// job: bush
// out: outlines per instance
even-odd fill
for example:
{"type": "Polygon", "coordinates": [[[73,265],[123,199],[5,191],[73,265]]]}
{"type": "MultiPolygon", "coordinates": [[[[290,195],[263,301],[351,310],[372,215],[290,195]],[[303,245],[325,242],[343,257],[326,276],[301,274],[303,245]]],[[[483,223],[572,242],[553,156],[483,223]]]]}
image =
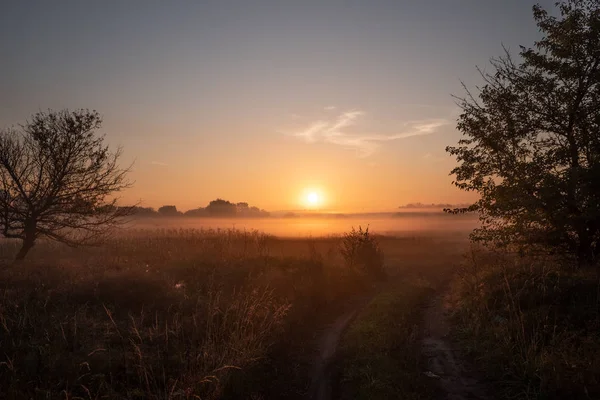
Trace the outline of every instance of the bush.
{"type": "Polygon", "coordinates": [[[364,231],[360,225],[357,231],[354,227],[349,233],[344,234],[342,241],[340,251],[348,268],[355,269],[372,277],[379,278],[384,277],[384,255],[375,236],[370,233],[368,226],[364,231]]]}

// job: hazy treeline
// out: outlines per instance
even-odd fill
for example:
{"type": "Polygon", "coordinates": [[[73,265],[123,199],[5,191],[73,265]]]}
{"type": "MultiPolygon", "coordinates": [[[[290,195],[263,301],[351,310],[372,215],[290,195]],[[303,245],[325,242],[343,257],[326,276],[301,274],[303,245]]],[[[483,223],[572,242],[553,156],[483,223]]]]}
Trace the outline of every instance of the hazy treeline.
{"type": "Polygon", "coordinates": [[[400,209],[425,209],[423,208],[429,209],[433,208],[434,209],[438,209],[442,210],[448,208],[465,207],[470,204],[462,204],[440,203],[430,203],[432,204],[417,202],[415,203],[410,203],[397,207],[400,209]]]}
{"type": "Polygon", "coordinates": [[[255,206],[251,206],[246,202],[233,203],[219,198],[212,201],[205,207],[200,207],[183,212],[178,210],[175,205],[163,205],[157,210],[151,207],[142,207],[140,206],[126,207],[131,215],[142,217],[172,217],[176,216],[197,217],[269,217],[270,213],[255,206]]]}

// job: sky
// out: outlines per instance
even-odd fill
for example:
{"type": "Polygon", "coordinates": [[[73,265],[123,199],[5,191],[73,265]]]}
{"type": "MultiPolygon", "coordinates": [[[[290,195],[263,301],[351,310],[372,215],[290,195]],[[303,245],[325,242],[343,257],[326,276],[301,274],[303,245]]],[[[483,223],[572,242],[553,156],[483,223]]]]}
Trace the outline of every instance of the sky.
{"type": "MultiPolygon", "coordinates": [[[[112,148],[123,146],[123,165],[133,164],[130,177],[136,184],[121,195],[121,202],[154,207],[172,203],[182,210],[204,206],[217,197],[274,211],[304,209],[308,193],[317,193],[321,209],[347,212],[390,211],[405,203],[462,203],[474,200],[474,195],[454,188],[449,172],[457,162],[445,153],[445,146],[455,144],[461,136],[455,129],[459,111],[451,94],[462,95],[461,81],[471,88],[481,83],[475,66],[487,67],[489,58],[502,54],[502,44],[516,54],[520,44],[530,46],[539,36],[530,11],[535,0],[369,0],[337,1],[317,0],[162,1],[80,0],[42,1],[2,1],[0,16],[0,129],[24,122],[32,114],[43,109],[86,108],[98,110],[105,119],[101,131],[112,148]]],[[[542,5],[550,9],[555,0],[541,0],[542,5]]]]}

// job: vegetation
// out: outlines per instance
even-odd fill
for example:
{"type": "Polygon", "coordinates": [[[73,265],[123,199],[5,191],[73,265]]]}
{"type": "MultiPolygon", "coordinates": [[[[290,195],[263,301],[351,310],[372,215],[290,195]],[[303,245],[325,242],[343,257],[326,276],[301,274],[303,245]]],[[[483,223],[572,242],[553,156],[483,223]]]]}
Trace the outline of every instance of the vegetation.
{"type": "Polygon", "coordinates": [[[109,196],[128,187],[126,179],[127,170],[119,168],[120,149],[113,153],[103,144],[103,138],[95,135],[102,122],[98,113],[85,110],[71,111],[66,110],[58,112],[40,112],[19,129],[8,129],[0,132],[0,228],[4,237],[22,239],[22,246],[15,258],[23,260],[38,238],[44,237],[71,245],[77,245],[98,240],[112,227],[120,222],[124,212],[115,207],[115,200],[108,200],[109,196]]]}
{"type": "Polygon", "coordinates": [[[434,290],[421,286],[415,282],[402,282],[382,290],[357,317],[343,338],[340,353],[339,399],[422,399],[433,398],[433,391],[423,374],[424,369],[421,364],[420,327],[421,302],[434,290]]]}
{"type": "Polygon", "coordinates": [[[588,270],[567,271],[550,257],[522,257],[475,248],[461,270],[452,292],[455,304],[458,342],[475,360],[478,367],[487,374],[487,380],[495,384],[499,393],[497,398],[526,399],[561,399],[566,398],[589,399],[600,397],[600,343],[597,336],[600,325],[600,284],[596,275],[588,270]]]}
{"type": "Polygon", "coordinates": [[[539,6],[534,6],[534,18],[543,37],[531,48],[521,47],[520,61],[515,61],[508,52],[502,57],[492,60],[493,73],[481,73],[485,83],[476,96],[467,90],[467,97],[458,99],[462,110],[457,127],[465,136],[456,146],[447,148],[448,152],[456,157],[460,164],[452,172],[456,177],[456,186],[464,190],[477,192],[481,198],[466,210],[479,212],[483,226],[474,232],[473,239],[499,244],[516,243],[530,248],[541,245],[559,254],[575,256],[580,265],[595,265],[600,251],[600,114],[600,4],[595,0],[569,0],[558,4],[560,16],[556,17],[539,6]]]}
{"type": "Polygon", "coordinates": [[[129,208],[132,215],[140,217],[154,217],[158,216],[173,217],[177,216],[196,217],[217,217],[226,218],[237,217],[246,218],[267,217],[271,214],[254,206],[250,206],[245,202],[240,202],[236,204],[222,199],[217,199],[212,201],[205,207],[199,207],[195,209],[188,210],[184,213],[178,211],[176,205],[165,205],[156,210],[150,207],[145,207],[135,206],[129,208]]]}
{"type": "Polygon", "coordinates": [[[341,246],[341,253],[349,269],[355,269],[369,276],[380,278],[384,277],[384,255],[380,248],[376,237],[369,233],[369,227],[363,230],[360,225],[358,231],[353,227],[350,232],[344,235],[341,246]]]}
{"type": "MultiPolygon", "coordinates": [[[[44,240],[32,251],[30,259],[18,267],[3,267],[0,271],[0,385],[7,398],[173,398],[271,398],[276,397],[303,398],[310,381],[310,366],[314,357],[310,340],[337,307],[367,289],[364,278],[346,267],[338,249],[341,243],[339,238],[282,240],[255,232],[178,230],[136,231],[125,231],[99,248],[70,249],[44,240]]],[[[2,255],[9,256],[14,248],[11,242],[3,242],[2,255]]]]}
{"type": "Polygon", "coordinates": [[[157,211],[159,215],[164,216],[178,216],[182,214],[178,211],[175,205],[165,205],[160,207],[157,211]]]}
{"type": "Polygon", "coordinates": [[[457,127],[465,136],[458,145],[446,148],[461,163],[453,170],[458,188],[479,193],[481,199],[467,208],[448,210],[452,212],[478,211],[483,224],[471,237],[486,244],[485,248],[473,248],[452,289],[458,344],[472,356],[476,364],[496,386],[499,398],[525,399],[600,398],[600,343],[598,339],[600,324],[600,275],[595,271],[574,266],[597,266],[600,241],[600,125],[600,2],[589,0],[568,0],[558,3],[558,17],[537,6],[533,8],[534,18],[543,37],[531,48],[522,47],[519,62],[513,60],[508,52],[501,58],[492,60],[493,73],[481,73],[485,83],[476,96],[468,91],[466,98],[458,99],[463,111],[457,127]]]}

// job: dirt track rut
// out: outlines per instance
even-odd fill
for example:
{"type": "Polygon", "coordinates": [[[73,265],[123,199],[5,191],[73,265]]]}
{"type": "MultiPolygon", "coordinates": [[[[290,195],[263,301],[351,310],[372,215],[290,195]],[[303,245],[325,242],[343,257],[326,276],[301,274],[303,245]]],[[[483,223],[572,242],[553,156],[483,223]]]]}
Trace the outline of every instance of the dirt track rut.
{"type": "Polygon", "coordinates": [[[482,400],[489,399],[483,386],[471,373],[470,369],[461,357],[453,350],[448,337],[450,330],[448,319],[448,305],[443,294],[439,294],[426,305],[424,316],[424,334],[422,342],[427,371],[424,371],[432,381],[437,381],[444,399],[453,400],[472,400],[477,399],[482,400]]]}

